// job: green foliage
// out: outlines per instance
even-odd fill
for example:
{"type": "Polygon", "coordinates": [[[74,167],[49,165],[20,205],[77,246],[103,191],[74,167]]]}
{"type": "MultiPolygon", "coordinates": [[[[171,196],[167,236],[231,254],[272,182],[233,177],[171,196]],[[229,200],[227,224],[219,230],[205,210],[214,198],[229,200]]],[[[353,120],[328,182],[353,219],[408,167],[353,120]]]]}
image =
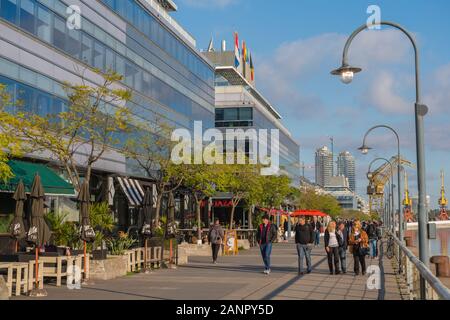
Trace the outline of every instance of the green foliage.
{"type": "Polygon", "coordinates": [[[126,90],[114,89],[115,85],[123,77],[112,71],[102,73],[96,70],[103,80],[99,86],[91,86],[86,84],[81,74],[82,82],[77,84],[65,83],[63,88],[67,96],[68,103],[67,107],[63,112],[53,113],[43,116],[30,112],[25,108],[19,108],[13,119],[8,119],[8,127],[13,136],[27,141],[28,145],[35,151],[45,150],[61,163],[74,187],[79,191],[81,187],[81,177],[78,168],[82,166],[86,167],[85,178],[89,181],[93,164],[99,160],[108,148],[118,146],[120,141],[116,138],[118,133],[128,132],[127,124],[131,116],[126,104],[132,95],[126,90]],[[79,162],[80,157],[75,156],[78,149],[86,149],[86,161],[79,162]],[[118,107],[110,107],[114,104],[118,107]]]}
{"type": "Polygon", "coordinates": [[[107,239],[106,242],[107,246],[110,251],[111,255],[122,255],[126,252],[125,251],[130,249],[136,242],[137,244],[137,240],[132,238],[125,234],[124,234],[118,238],[114,239],[107,239]]]}
{"type": "Polygon", "coordinates": [[[105,238],[105,232],[112,232],[115,225],[113,215],[109,207],[108,203],[95,203],[90,206],[89,216],[91,225],[94,229],[96,233],[95,242],[94,240],[93,247],[96,248],[101,246],[102,242],[105,238]]]}
{"type": "Polygon", "coordinates": [[[330,195],[324,195],[318,194],[312,189],[304,189],[299,195],[297,201],[297,208],[305,210],[319,210],[329,215],[333,218],[335,218],[341,214],[342,210],[338,202],[335,198],[330,195]]]}
{"type": "Polygon", "coordinates": [[[14,134],[14,128],[21,125],[10,111],[21,103],[14,103],[10,92],[8,92],[6,85],[0,83],[0,182],[6,183],[9,179],[13,177],[13,173],[8,164],[9,159],[12,157],[19,157],[26,151],[21,137],[14,134]]]}
{"type": "Polygon", "coordinates": [[[44,217],[48,225],[52,232],[52,241],[54,245],[59,246],[65,246],[69,247],[73,249],[77,249],[81,248],[82,244],[80,240],[79,233],[79,229],[77,223],[65,221],[68,214],[59,214],[51,212],[44,217]]]}
{"type": "Polygon", "coordinates": [[[0,217],[0,234],[3,233],[8,233],[9,231],[9,227],[14,217],[13,213],[8,215],[3,217],[0,217]]]}
{"type": "Polygon", "coordinates": [[[291,182],[290,178],[284,175],[277,176],[273,175],[274,176],[262,176],[260,182],[263,186],[262,195],[262,201],[261,205],[268,208],[279,208],[286,200],[288,196],[292,191],[291,186],[291,182]]]}
{"type": "Polygon", "coordinates": [[[369,220],[373,219],[370,217],[372,216],[367,215],[360,211],[354,210],[343,210],[339,215],[338,217],[342,219],[347,219],[349,220],[354,219],[358,219],[362,221],[369,220]]]}

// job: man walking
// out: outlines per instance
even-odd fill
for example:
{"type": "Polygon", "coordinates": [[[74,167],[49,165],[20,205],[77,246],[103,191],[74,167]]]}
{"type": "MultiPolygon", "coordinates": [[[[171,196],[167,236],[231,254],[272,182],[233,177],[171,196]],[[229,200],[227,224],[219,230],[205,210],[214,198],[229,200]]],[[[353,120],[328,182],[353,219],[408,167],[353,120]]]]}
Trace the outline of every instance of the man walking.
{"type": "Polygon", "coordinates": [[[341,265],[342,272],[345,274],[347,273],[347,265],[346,258],[348,246],[348,233],[346,225],[343,221],[338,224],[338,229],[337,233],[338,233],[342,240],[342,241],[339,247],[339,257],[341,265]]]}
{"type": "Polygon", "coordinates": [[[295,237],[297,249],[298,257],[298,271],[299,275],[304,275],[303,268],[303,259],[306,258],[307,270],[308,274],[312,272],[311,259],[311,248],[315,238],[314,230],[311,224],[306,224],[306,221],[304,217],[301,217],[298,223],[295,228],[295,237]]]}
{"type": "Polygon", "coordinates": [[[318,217],[316,216],[314,216],[312,221],[311,224],[313,230],[314,238],[314,246],[319,246],[320,242],[320,236],[322,224],[318,221],[318,217]]]}
{"type": "Polygon", "coordinates": [[[283,225],[284,235],[284,240],[287,241],[288,241],[289,236],[290,234],[288,218],[288,219],[285,220],[283,225]]]}
{"type": "Polygon", "coordinates": [[[378,237],[377,228],[373,221],[371,221],[367,226],[366,232],[368,236],[369,240],[370,254],[371,259],[373,259],[377,257],[377,247],[378,237]]]}
{"type": "Polygon", "coordinates": [[[212,250],[213,263],[217,265],[217,260],[219,251],[222,245],[224,237],[224,232],[220,224],[220,220],[216,218],[214,225],[210,228],[209,233],[208,239],[211,244],[212,250]]]}
{"type": "Polygon", "coordinates": [[[263,215],[263,223],[259,227],[257,233],[257,240],[259,244],[261,253],[264,263],[265,267],[264,274],[269,275],[271,272],[270,256],[271,254],[273,241],[274,243],[277,238],[277,229],[275,225],[271,224],[268,215],[263,215]]]}

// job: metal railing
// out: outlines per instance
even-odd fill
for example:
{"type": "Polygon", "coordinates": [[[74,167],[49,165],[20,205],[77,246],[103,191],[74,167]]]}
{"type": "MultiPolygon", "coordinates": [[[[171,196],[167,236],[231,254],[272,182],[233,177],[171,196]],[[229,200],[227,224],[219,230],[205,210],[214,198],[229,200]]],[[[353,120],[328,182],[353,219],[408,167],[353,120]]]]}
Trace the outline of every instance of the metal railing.
{"type": "MultiPolygon", "coordinates": [[[[421,299],[420,288],[420,284],[421,278],[426,282],[426,299],[431,300],[450,300],[450,291],[432,272],[427,266],[414,255],[412,251],[405,246],[397,237],[390,232],[388,232],[388,236],[392,237],[395,246],[400,249],[403,253],[401,261],[403,267],[401,273],[405,278],[411,301],[412,300],[421,299]]],[[[395,255],[398,261],[398,250],[394,250],[395,255]]]]}

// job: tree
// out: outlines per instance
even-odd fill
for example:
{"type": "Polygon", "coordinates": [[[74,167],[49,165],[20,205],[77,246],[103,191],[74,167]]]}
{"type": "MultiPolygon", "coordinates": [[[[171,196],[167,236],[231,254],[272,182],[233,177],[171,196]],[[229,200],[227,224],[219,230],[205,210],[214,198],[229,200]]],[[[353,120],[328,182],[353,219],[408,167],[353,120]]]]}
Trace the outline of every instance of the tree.
{"type": "Polygon", "coordinates": [[[222,166],[204,164],[198,164],[186,165],[184,171],[185,175],[184,182],[185,186],[190,189],[196,202],[196,210],[198,233],[198,239],[201,239],[201,206],[203,201],[210,197],[214,196],[219,189],[220,191],[223,179],[222,166]]]}
{"type": "Polygon", "coordinates": [[[56,114],[40,115],[19,109],[16,115],[16,121],[10,123],[16,135],[21,137],[36,151],[46,151],[63,166],[70,180],[77,191],[81,189],[81,181],[82,175],[79,169],[85,167],[84,177],[89,183],[93,166],[104,154],[108,149],[120,146],[120,141],[117,136],[127,131],[131,115],[130,111],[126,106],[126,102],[131,99],[131,92],[127,90],[118,88],[117,83],[122,80],[122,76],[113,71],[102,73],[98,70],[96,71],[102,78],[102,82],[99,86],[88,85],[81,74],[81,84],[64,83],[63,87],[68,99],[66,110],[56,114]]]}
{"type": "Polygon", "coordinates": [[[338,202],[333,196],[329,195],[325,195],[317,194],[314,189],[304,189],[299,195],[297,201],[297,205],[299,209],[306,210],[319,210],[329,215],[334,218],[338,216],[342,212],[342,208],[340,206],[338,202]]]}
{"type": "Polygon", "coordinates": [[[20,138],[14,132],[14,128],[20,124],[14,115],[10,112],[15,106],[12,96],[7,90],[6,85],[0,83],[0,181],[6,182],[13,177],[13,173],[8,164],[9,159],[12,157],[17,157],[22,155],[25,150],[25,147],[20,138]]]}
{"type": "Polygon", "coordinates": [[[291,182],[290,178],[284,175],[280,175],[278,176],[275,175],[271,176],[263,176],[261,182],[263,185],[263,201],[262,205],[268,208],[278,208],[285,202],[287,197],[291,191],[291,182]]]}
{"type": "Polygon", "coordinates": [[[232,200],[231,198],[232,208],[230,218],[230,229],[233,228],[235,210],[241,201],[246,200],[246,201],[256,199],[258,193],[261,180],[260,177],[260,170],[259,166],[248,164],[234,164],[230,165],[222,165],[222,177],[220,185],[220,191],[232,193],[232,200]],[[257,191],[253,191],[254,188],[257,191]]]}
{"type": "Polygon", "coordinates": [[[148,177],[154,181],[158,192],[156,206],[156,213],[155,218],[157,225],[159,221],[162,200],[164,195],[172,193],[181,185],[183,181],[182,166],[174,164],[171,159],[171,152],[175,142],[170,141],[173,128],[168,122],[158,116],[152,124],[141,122],[135,123],[136,133],[132,139],[128,139],[125,146],[125,153],[127,157],[134,160],[139,168],[145,171],[148,177]]]}

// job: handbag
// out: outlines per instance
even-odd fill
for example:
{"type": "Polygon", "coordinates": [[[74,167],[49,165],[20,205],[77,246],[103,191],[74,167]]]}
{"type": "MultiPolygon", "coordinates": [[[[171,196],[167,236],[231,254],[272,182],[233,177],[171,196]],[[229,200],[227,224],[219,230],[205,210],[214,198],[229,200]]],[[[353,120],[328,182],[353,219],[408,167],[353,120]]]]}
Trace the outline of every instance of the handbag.
{"type": "Polygon", "coordinates": [[[367,247],[363,247],[359,246],[359,256],[365,256],[369,255],[370,251],[371,250],[367,247]]]}

